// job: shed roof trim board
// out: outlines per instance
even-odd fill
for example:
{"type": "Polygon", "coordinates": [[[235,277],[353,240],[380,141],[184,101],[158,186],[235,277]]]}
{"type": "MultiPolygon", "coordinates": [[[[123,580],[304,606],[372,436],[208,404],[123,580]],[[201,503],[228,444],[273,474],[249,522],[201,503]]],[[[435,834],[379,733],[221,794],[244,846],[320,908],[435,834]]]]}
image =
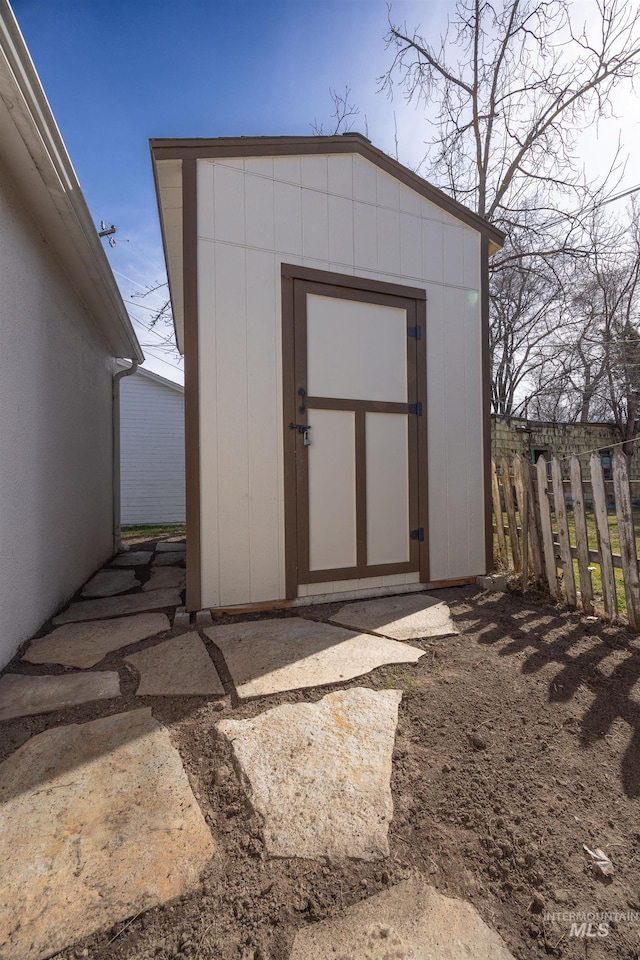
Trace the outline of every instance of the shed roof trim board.
{"type": "Polygon", "coordinates": [[[167,139],[150,139],[150,146],[163,240],[178,346],[183,353],[182,333],[183,329],[183,263],[182,210],[181,190],[176,190],[182,183],[182,162],[202,159],[242,159],[252,157],[276,157],[348,154],[361,156],[465,225],[479,232],[487,240],[490,256],[503,246],[505,234],[496,227],[376,147],[362,134],[352,132],[334,136],[295,136],[167,139]]]}
{"type": "Polygon", "coordinates": [[[496,227],[376,147],[362,135],[355,132],[336,136],[214,138],[210,139],[150,139],[151,152],[154,162],[171,159],[239,158],[261,156],[277,156],[314,155],[345,153],[359,154],[390,174],[454,217],[485,235],[498,248],[504,244],[505,234],[496,227]]]}
{"type": "Polygon", "coordinates": [[[61,136],[21,33],[7,0],[0,0],[0,160],[83,301],[89,313],[102,333],[114,356],[132,358],[142,362],[144,357],[61,136]]]}

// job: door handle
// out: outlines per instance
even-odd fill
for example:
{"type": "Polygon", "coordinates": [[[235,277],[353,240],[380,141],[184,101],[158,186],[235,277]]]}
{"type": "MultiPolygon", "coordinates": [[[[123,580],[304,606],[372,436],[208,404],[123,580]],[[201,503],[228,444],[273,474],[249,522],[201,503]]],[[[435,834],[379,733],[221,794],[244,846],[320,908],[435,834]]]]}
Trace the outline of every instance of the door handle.
{"type": "Polygon", "coordinates": [[[304,414],[306,411],[305,401],[306,395],[306,391],[304,387],[299,387],[298,394],[301,398],[301,404],[298,409],[300,414],[304,414]]]}

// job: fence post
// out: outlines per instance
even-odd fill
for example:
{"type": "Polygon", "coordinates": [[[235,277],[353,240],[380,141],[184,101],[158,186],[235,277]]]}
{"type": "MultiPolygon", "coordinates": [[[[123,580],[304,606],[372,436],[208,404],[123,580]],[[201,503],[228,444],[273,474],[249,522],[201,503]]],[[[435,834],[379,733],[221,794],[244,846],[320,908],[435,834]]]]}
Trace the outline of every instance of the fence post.
{"type": "Polygon", "coordinates": [[[547,466],[544,456],[539,456],[536,468],[537,472],[540,520],[546,575],[550,592],[554,599],[558,594],[558,586],[552,524],[548,494],[547,466]]]}
{"type": "Polygon", "coordinates": [[[584,504],[584,497],[581,466],[578,457],[574,454],[570,459],[571,492],[575,525],[581,600],[584,611],[589,614],[593,614],[593,588],[591,574],[589,567],[589,551],[588,536],[584,504]]]}
{"type": "Polygon", "coordinates": [[[593,452],[590,457],[590,467],[592,488],[594,500],[594,510],[600,557],[601,574],[605,615],[609,621],[614,620],[618,612],[618,605],[608,522],[608,516],[602,464],[600,456],[593,452]]]}
{"type": "Polygon", "coordinates": [[[508,521],[509,534],[514,567],[515,571],[519,573],[522,567],[517,524],[510,472],[510,468],[506,458],[502,457],[500,463],[502,485],[508,521]]]}
{"type": "Polygon", "coordinates": [[[638,576],[637,550],[634,530],[630,487],[628,473],[627,458],[618,448],[613,454],[613,477],[619,540],[628,617],[631,627],[636,631],[640,629],[640,584],[638,576]]]}
{"type": "Polygon", "coordinates": [[[554,457],[551,461],[552,484],[554,496],[554,504],[559,537],[561,559],[564,575],[564,587],[567,601],[570,606],[577,606],[577,601],[574,572],[563,485],[562,471],[558,459],[554,457]]]}
{"type": "Polygon", "coordinates": [[[508,558],[502,511],[499,486],[495,462],[492,458],[491,463],[492,485],[492,496],[500,558],[505,569],[508,567],[508,558]]]}

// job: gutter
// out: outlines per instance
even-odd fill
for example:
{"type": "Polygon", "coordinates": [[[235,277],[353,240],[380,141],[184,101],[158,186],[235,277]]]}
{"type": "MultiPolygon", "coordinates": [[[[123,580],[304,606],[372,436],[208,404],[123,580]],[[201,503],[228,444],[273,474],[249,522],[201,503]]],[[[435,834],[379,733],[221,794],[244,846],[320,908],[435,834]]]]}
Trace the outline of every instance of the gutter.
{"type": "Polygon", "coordinates": [[[132,358],[131,366],[116,373],[113,378],[112,391],[112,459],[113,468],[112,483],[113,523],[113,541],[114,555],[121,550],[121,504],[120,469],[121,465],[120,444],[120,382],[122,378],[135,374],[138,368],[138,360],[132,358]]]}

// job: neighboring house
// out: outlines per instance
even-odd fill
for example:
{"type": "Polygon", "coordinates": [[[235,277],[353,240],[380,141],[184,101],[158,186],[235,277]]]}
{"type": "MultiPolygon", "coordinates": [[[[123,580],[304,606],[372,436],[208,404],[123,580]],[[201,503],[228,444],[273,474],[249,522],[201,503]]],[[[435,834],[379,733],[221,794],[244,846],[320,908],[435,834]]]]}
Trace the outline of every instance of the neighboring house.
{"type": "Polygon", "coordinates": [[[0,666],[10,659],[22,641],[31,636],[114,552],[115,469],[113,400],[116,357],[144,359],[54,119],[9,5],[0,1],[0,666]]]}
{"type": "Polygon", "coordinates": [[[185,523],[184,420],[184,387],[143,368],[139,368],[134,374],[123,379],[120,389],[121,487],[121,525],[185,523]]]}
{"type": "Polygon", "coordinates": [[[488,257],[505,239],[498,230],[371,145],[367,139],[354,133],[341,136],[151,141],[151,149],[178,343],[185,356],[187,527],[187,604],[189,608],[305,604],[319,598],[400,592],[470,580],[492,564],[488,331],[488,257]]]}
{"type": "MultiPolygon", "coordinates": [[[[583,467],[587,465],[590,453],[594,451],[599,452],[602,459],[605,479],[612,479],[612,452],[621,441],[612,423],[590,423],[537,421],[524,418],[492,415],[492,458],[498,462],[503,456],[510,460],[517,453],[534,464],[542,454],[548,460],[552,457],[559,457],[565,477],[569,478],[569,459],[572,454],[577,454],[583,467]]],[[[633,444],[634,451],[630,463],[630,477],[640,479],[640,442],[633,444]]]]}

